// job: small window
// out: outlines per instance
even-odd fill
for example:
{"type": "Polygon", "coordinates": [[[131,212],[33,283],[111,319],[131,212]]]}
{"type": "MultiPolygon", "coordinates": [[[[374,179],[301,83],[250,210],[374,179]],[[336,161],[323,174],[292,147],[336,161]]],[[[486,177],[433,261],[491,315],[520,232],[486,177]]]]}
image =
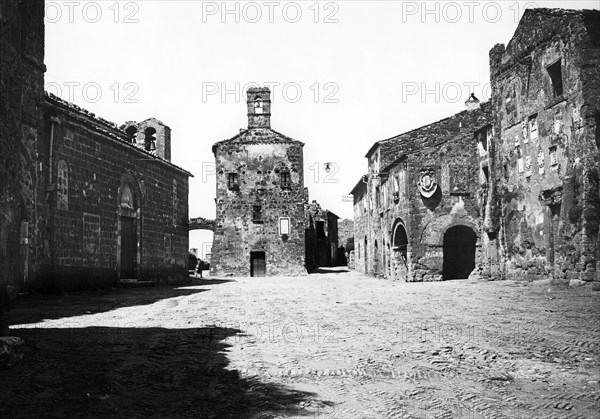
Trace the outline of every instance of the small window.
{"type": "Polygon", "coordinates": [[[238,189],[239,187],[239,180],[238,173],[228,173],[228,188],[231,189],[238,189]]]}
{"type": "Polygon", "coordinates": [[[281,188],[290,188],[291,186],[291,174],[288,172],[282,172],[280,176],[281,176],[281,188]]]}
{"type": "Polygon", "coordinates": [[[288,217],[280,217],[279,220],[279,235],[289,235],[290,233],[290,218],[288,217]]]}
{"type": "Polygon", "coordinates": [[[255,113],[258,114],[262,114],[263,112],[263,103],[261,98],[259,97],[257,97],[255,101],[255,113]]]}
{"type": "Polygon", "coordinates": [[[262,220],[262,206],[260,205],[254,205],[253,208],[252,217],[252,221],[255,222],[261,222],[262,220]]]}
{"type": "Polygon", "coordinates": [[[551,80],[552,85],[553,97],[558,97],[563,95],[562,69],[561,68],[561,60],[558,60],[557,62],[547,67],[547,70],[551,80]]]}
{"type": "Polygon", "coordinates": [[[486,165],[481,167],[481,178],[483,184],[484,182],[486,185],[489,181],[489,166],[486,165]]]}
{"type": "Polygon", "coordinates": [[[549,155],[550,165],[552,166],[556,166],[558,165],[557,152],[557,147],[555,146],[553,146],[549,148],[549,155]]]}
{"type": "Polygon", "coordinates": [[[528,121],[529,139],[533,141],[538,139],[538,128],[537,115],[534,115],[530,117],[528,121]]]}

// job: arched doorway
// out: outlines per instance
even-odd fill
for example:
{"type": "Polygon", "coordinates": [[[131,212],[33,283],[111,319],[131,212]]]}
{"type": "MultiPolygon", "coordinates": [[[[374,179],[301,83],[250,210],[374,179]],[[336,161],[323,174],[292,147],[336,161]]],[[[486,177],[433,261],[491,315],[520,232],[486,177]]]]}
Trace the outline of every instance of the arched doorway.
{"type": "Polygon", "coordinates": [[[463,225],[459,225],[450,228],[445,232],[443,242],[443,279],[466,279],[475,267],[475,254],[477,237],[472,228],[463,225]]]}
{"type": "Polygon", "coordinates": [[[406,230],[403,224],[399,221],[397,221],[393,231],[392,244],[393,255],[392,272],[393,279],[399,279],[408,280],[408,260],[407,256],[408,250],[408,238],[406,230]]]}
{"type": "Polygon", "coordinates": [[[119,279],[137,279],[139,275],[138,268],[140,264],[140,250],[138,244],[140,235],[139,233],[140,227],[139,194],[136,182],[130,176],[126,176],[119,190],[118,221],[118,253],[117,251],[119,279]]]}

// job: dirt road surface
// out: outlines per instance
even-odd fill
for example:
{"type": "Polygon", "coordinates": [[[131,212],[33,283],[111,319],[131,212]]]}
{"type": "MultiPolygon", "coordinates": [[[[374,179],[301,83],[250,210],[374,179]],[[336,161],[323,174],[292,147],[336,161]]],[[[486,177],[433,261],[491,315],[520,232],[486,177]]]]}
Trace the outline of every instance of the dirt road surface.
{"type": "Polygon", "coordinates": [[[12,334],[26,341],[25,358],[14,368],[0,372],[0,418],[35,417],[123,417],[266,418],[289,417],[338,418],[598,418],[600,410],[600,292],[552,285],[548,282],[480,282],[465,280],[425,283],[391,282],[342,269],[296,278],[262,278],[194,279],[185,286],[134,288],[51,296],[22,296],[9,316],[12,334]]]}

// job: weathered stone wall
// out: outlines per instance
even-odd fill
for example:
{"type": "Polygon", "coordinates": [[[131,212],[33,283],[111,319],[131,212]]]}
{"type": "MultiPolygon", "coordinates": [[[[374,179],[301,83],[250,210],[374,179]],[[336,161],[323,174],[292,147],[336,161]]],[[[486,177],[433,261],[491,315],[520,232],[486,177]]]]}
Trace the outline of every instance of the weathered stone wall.
{"type": "Polygon", "coordinates": [[[26,285],[44,254],[39,249],[43,247],[43,220],[39,215],[43,202],[36,190],[44,187],[39,175],[39,162],[36,157],[38,133],[37,120],[38,108],[43,99],[44,51],[44,2],[40,0],[23,1],[9,0],[0,3],[0,273],[0,288],[9,284],[22,288],[26,285]]]}
{"type": "Polygon", "coordinates": [[[339,240],[338,233],[338,216],[330,211],[323,209],[314,199],[311,204],[307,205],[306,214],[305,245],[305,260],[307,270],[310,272],[319,267],[325,267],[338,266],[341,262],[345,262],[345,256],[338,255],[339,240]]]}
{"type": "Polygon", "coordinates": [[[598,148],[597,133],[600,54],[599,36],[600,12],[533,9],[526,12],[508,46],[496,45],[490,52],[490,65],[497,148],[495,155],[495,177],[502,206],[502,227],[500,231],[505,274],[508,278],[531,279],[551,277],[589,281],[596,277],[598,254],[598,224],[600,220],[598,172],[598,148]]]}
{"type": "Polygon", "coordinates": [[[213,145],[216,164],[216,201],[217,207],[211,265],[211,274],[218,275],[250,276],[250,252],[266,252],[266,275],[302,275],[307,273],[304,265],[305,251],[305,231],[303,161],[303,144],[284,136],[269,128],[252,128],[244,131],[234,138],[213,145]],[[279,217],[290,217],[290,233],[283,236],[279,234],[279,217]],[[237,175],[237,186],[229,185],[231,173],[237,175]],[[260,205],[260,216],[256,220],[253,211],[260,205]],[[285,173],[289,174],[289,185],[282,184],[285,173]]]}
{"type": "Polygon", "coordinates": [[[353,227],[355,248],[354,253],[354,269],[363,272],[368,273],[368,256],[366,252],[368,251],[369,221],[369,203],[367,193],[366,184],[359,180],[352,192],[354,204],[353,205],[354,214],[353,215],[354,223],[353,227]]]}
{"type": "MultiPolygon", "coordinates": [[[[486,103],[472,110],[463,112],[426,126],[377,143],[368,153],[369,165],[368,183],[365,195],[355,195],[355,235],[366,236],[366,249],[356,252],[355,265],[372,275],[411,281],[441,280],[444,273],[444,234],[453,226],[465,226],[476,238],[481,236],[482,203],[480,197],[480,172],[476,133],[491,122],[491,105],[486,103]],[[425,174],[435,181],[431,196],[424,196],[420,185],[425,174]],[[396,231],[399,226],[406,231],[407,242],[397,243],[396,231]]],[[[487,257],[478,238],[473,269],[478,273],[487,257]]],[[[450,278],[454,273],[445,273],[450,278]]],[[[365,246],[363,237],[361,247],[365,246]]]]}
{"type": "Polygon", "coordinates": [[[138,244],[134,276],[139,280],[168,281],[187,277],[188,235],[188,173],[129,142],[127,136],[115,126],[55,97],[48,97],[41,122],[40,152],[39,159],[51,163],[50,172],[44,175],[48,185],[46,189],[47,247],[48,256],[43,268],[36,277],[33,286],[37,288],[82,289],[116,285],[120,277],[121,215],[127,215],[135,219],[135,233],[138,244]],[[123,200],[123,191],[126,185],[131,191],[132,202],[123,200]]]}

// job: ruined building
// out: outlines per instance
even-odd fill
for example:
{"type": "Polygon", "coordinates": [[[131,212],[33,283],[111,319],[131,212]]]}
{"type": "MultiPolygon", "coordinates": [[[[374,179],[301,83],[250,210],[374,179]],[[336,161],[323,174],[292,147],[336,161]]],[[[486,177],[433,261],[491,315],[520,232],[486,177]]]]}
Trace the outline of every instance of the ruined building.
{"type": "Polygon", "coordinates": [[[170,163],[171,136],[169,127],[154,118],[138,123],[130,122],[120,127],[43,91],[44,61],[44,1],[10,1],[0,3],[2,69],[0,73],[2,117],[0,121],[1,136],[0,243],[0,280],[3,285],[12,285],[25,289],[70,289],[112,286],[126,280],[162,281],[187,276],[188,220],[188,177],[192,174],[170,163]]]}
{"type": "Polygon", "coordinates": [[[467,110],[432,124],[375,143],[366,155],[368,162],[368,174],[362,177],[352,191],[354,198],[354,268],[372,275],[411,281],[423,281],[454,277],[466,278],[483,261],[480,217],[485,198],[479,192],[483,177],[479,170],[475,136],[492,129],[491,107],[489,103],[480,104],[473,96],[467,103],[467,110]]]}
{"type": "Polygon", "coordinates": [[[320,267],[326,267],[337,266],[342,262],[343,256],[343,250],[341,256],[339,251],[338,226],[338,221],[339,217],[331,211],[322,208],[314,199],[311,204],[307,205],[306,214],[305,247],[305,253],[306,267],[309,272],[313,271],[320,267]]]}
{"type": "Polygon", "coordinates": [[[296,275],[306,274],[304,259],[305,255],[305,237],[304,232],[305,208],[303,168],[303,143],[292,139],[272,129],[270,125],[271,111],[270,89],[266,88],[249,88],[247,94],[248,128],[242,130],[232,138],[215,143],[212,148],[216,163],[216,215],[210,274],[245,276],[296,275]]]}
{"type": "Polygon", "coordinates": [[[355,224],[355,267],[370,274],[412,281],[464,278],[474,275],[490,278],[530,279],[551,277],[579,282],[599,280],[600,165],[600,12],[550,9],[527,9],[508,45],[496,45],[489,51],[492,102],[481,104],[472,96],[466,103],[468,109],[452,117],[374,144],[367,154],[369,171],[353,188],[355,224]]]}
{"type": "Polygon", "coordinates": [[[485,227],[488,232],[499,235],[500,265],[508,278],[552,277],[583,281],[598,280],[600,204],[599,192],[600,100],[600,11],[576,11],[553,9],[527,9],[508,45],[496,45],[490,52],[490,70],[495,123],[489,159],[489,169],[497,186],[493,194],[500,208],[485,227]]]}

